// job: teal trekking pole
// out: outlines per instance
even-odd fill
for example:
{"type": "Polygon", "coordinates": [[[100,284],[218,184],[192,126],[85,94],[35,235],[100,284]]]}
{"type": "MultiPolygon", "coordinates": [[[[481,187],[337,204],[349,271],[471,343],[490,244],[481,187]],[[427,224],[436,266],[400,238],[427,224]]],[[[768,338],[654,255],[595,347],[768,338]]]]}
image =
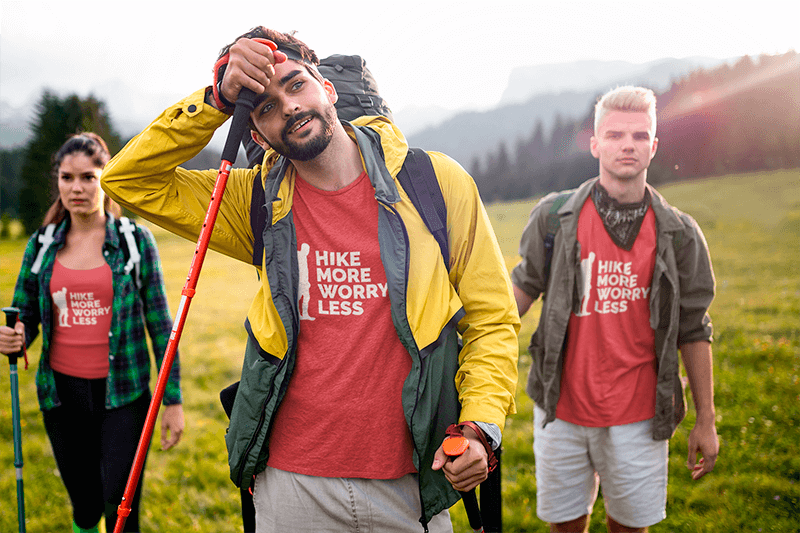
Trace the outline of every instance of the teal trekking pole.
{"type": "MultiPolygon", "coordinates": [[[[25,533],[26,529],[25,524],[24,493],[22,469],[23,464],[19,399],[19,390],[17,364],[17,359],[24,356],[22,351],[17,353],[8,355],[10,368],[10,381],[12,405],[13,438],[14,450],[14,462],[16,473],[17,501],[19,532],[25,533]]],[[[6,326],[14,328],[19,316],[19,308],[7,307],[2,309],[6,316],[6,326]]]]}

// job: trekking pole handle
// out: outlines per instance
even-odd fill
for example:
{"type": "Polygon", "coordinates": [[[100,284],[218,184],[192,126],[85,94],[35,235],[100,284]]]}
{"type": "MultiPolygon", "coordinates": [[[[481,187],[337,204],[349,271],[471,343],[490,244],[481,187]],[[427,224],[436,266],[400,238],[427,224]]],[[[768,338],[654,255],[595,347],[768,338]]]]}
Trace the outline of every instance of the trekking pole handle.
{"type": "MultiPolygon", "coordinates": [[[[11,328],[14,329],[19,317],[20,310],[15,307],[6,307],[2,309],[6,316],[6,325],[11,328]]],[[[10,365],[16,364],[18,358],[22,352],[21,351],[13,354],[8,354],[9,362],[10,365]]]]}
{"type": "MultiPolygon", "coordinates": [[[[484,532],[481,514],[474,487],[472,490],[466,492],[458,491],[461,495],[470,526],[474,533],[480,533],[484,532]]],[[[469,440],[463,436],[451,436],[446,437],[443,443],[443,450],[448,457],[452,460],[461,455],[469,448],[469,440]]]]}
{"type": "Polygon", "coordinates": [[[249,122],[249,114],[254,110],[256,93],[249,88],[243,87],[240,92],[236,102],[235,108],[228,135],[220,158],[232,164],[234,163],[238,152],[240,142],[249,122]],[[238,137],[235,135],[238,131],[238,137]]]}

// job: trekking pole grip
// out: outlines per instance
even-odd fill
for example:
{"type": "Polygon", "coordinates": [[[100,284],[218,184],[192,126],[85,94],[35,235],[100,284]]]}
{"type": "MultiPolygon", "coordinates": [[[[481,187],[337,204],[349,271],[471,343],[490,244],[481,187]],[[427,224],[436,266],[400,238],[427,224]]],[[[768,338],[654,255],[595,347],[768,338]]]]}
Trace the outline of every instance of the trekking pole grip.
{"type": "Polygon", "coordinates": [[[242,137],[248,125],[250,112],[254,109],[256,94],[251,90],[247,88],[242,88],[237,99],[228,135],[222,152],[221,159],[232,164],[235,162],[236,157],[242,137]]]}
{"type": "MultiPolygon", "coordinates": [[[[3,311],[6,317],[6,325],[11,328],[14,329],[19,317],[20,310],[15,307],[4,307],[3,311]]],[[[19,352],[12,354],[8,354],[9,362],[10,366],[16,364],[21,352],[19,352]]]]}
{"type": "MultiPolygon", "coordinates": [[[[461,496],[470,526],[475,533],[482,533],[484,530],[482,522],[481,510],[479,506],[475,489],[464,492],[459,490],[461,496]]],[[[443,442],[442,447],[445,454],[452,460],[461,455],[466,451],[469,446],[469,440],[461,434],[461,431],[455,424],[448,429],[448,435],[443,442]]]]}

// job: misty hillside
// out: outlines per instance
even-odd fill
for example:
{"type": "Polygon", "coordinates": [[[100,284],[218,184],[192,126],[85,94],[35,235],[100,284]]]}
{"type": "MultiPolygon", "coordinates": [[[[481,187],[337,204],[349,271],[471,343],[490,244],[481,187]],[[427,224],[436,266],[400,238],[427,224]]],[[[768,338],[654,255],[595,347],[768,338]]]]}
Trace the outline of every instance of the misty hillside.
{"type": "MultiPolygon", "coordinates": [[[[709,70],[699,69],[674,82],[669,89],[658,95],[658,150],[648,173],[648,182],[656,183],[741,172],[800,167],[800,55],[793,51],[782,55],[771,56],[763,55],[756,59],[744,56],[730,66],[726,63],[709,70]]],[[[486,149],[469,167],[484,200],[502,200],[527,197],[572,187],[597,174],[597,162],[589,153],[589,140],[593,132],[593,111],[585,108],[582,117],[571,122],[558,122],[550,129],[539,127],[530,135],[521,139],[507,138],[486,149]]]]}
{"type": "Polygon", "coordinates": [[[463,166],[469,169],[475,157],[482,157],[488,149],[494,149],[500,141],[514,142],[516,138],[530,135],[539,121],[549,126],[559,116],[565,119],[577,119],[585,114],[596,95],[594,92],[572,93],[542,95],[534,97],[526,103],[509,105],[483,112],[460,113],[438,125],[408,137],[409,145],[432,151],[440,151],[457,160],[463,166]]]}
{"type": "MultiPolygon", "coordinates": [[[[696,69],[674,80],[666,90],[657,91],[659,115],[658,134],[660,144],[647,179],[653,183],[739,172],[800,167],[800,56],[794,51],[781,55],[752,58],[745,56],[730,64],[726,62],[712,69],[696,69]]],[[[408,136],[410,145],[444,152],[458,160],[473,176],[486,201],[522,198],[574,186],[597,173],[597,162],[588,153],[588,142],[592,132],[592,105],[605,88],[533,96],[523,103],[506,105],[489,111],[457,114],[435,127],[408,136]]],[[[31,138],[25,118],[38,104],[21,111],[2,106],[2,139],[15,138],[13,151],[1,144],[0,210],[18,213],[22,182],[20,176],[26,157],[23,138],[31,138]]],[[[193,168],[217,168],[219,151],[210,146],[188,164],[193,168]]],[[[673,67],[666,61],[648,66],[646,73],[663,76],[673,67]]],[[[613,84],[636,83],[655,86],[645,80],[623,79],[613,84]]],[[[103,101],[94,103],[105,109],[103,101]]]]}
{"type": "Polygon", "coordinates": [[[712,67],[722,63],[720,59],[704,57],[692,57],[680,59],[667,58],[639,64],[622,61],[604,61],[590,60],[543,65],[519,67],[512,71],[508,86],[502,96],[500,104],[505,105],[524,102],[538,94],[585,90],[602,92],[619,84],[645,85],[657,92],[661,92],[668,89],[673,81],[696,69],[712,67]]]}
{"type": "Polygon", "coordinates": [[[648,86],[658,93],[667,90],[673,81],[681,78],[702,65],[718,65],[722,60],[700,57],[681,59],[664,59],[641,64],[618,61],[584,61],[517,68],[513,71],[499,107],[483,112],[461,112],[433,127],[407,134],[410,145],[443,152],[455,159],[470,170],[476,157],[482,157],[487,149],[495,149],[501,141],[508,145],[532,134],[538,122],[549,131],[558,117],[568,121],[577,120],[590,111],[598,95],[615,86],[631,84],[648,86]]]}

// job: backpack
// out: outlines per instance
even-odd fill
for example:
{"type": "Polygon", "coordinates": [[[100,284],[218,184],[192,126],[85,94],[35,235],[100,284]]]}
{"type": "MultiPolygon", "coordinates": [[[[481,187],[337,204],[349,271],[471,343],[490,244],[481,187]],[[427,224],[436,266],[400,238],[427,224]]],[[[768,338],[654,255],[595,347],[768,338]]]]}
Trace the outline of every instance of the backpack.
{"type": "MultiPolygon", "coordinates": [[[[364,115],[381,115],[393,120],[390,109],[378,92],[377,83],[361,57],[357,55],[343,55],[335,54],[321,60],[318,69],[323,76],[333,83],[339,97],[335,105],[338,118],[349,121],[364,115]]],[[[446,205],[429,156],[425,151],[417,148],[410,148],[403,166],[397,176],[398,180],[439,245],[445,265],[449,269],[449,246],[446,227],[446,205]]],[[[263,229],[266,225],[265,214],[260,200],[264,198],[263,185],[259,175],[255,177],[251,208],[251,225],[255,239],[253,250],[253,265],[260,267],[263,248],[263,229]]],[[[263,160],[264,151],[252,138],[249,131],[244,134],[242,141],[247,155],[248,164],[251,168],[263,160]]]]}
{"type": "MultiPolygon", "coordinates": [[[[142,285],[140,266],[141,262],[141,255],[138,249],[136,238],[136,224],[127,217],[122,216],[115,220],[115,225],[118,235],[124,244],[122,247],[125,264],[124,271],[127,275],[133,271],[132,277],[137,290],[141,289],[142,285]]],[[[36,258],[31,268],[31,274],[38,274],[40,271],[45,252],[54,241],[55,223],[51,223],[46,226],[43,231],[38,235],[37,242],[38,250],[36,258]]]]}
{"type": "Polygon", "coordinates": [[[335,106],[340,119],[351,121],[356,118],[365,115],[382,115],[393,121],[393,117],[390,109],[379,93],[377,83],[361,57],[357,55],[340,55],[336,54],[321,60],[318,69],[321,75],[333,83],[339,98],[335,106]]]}

